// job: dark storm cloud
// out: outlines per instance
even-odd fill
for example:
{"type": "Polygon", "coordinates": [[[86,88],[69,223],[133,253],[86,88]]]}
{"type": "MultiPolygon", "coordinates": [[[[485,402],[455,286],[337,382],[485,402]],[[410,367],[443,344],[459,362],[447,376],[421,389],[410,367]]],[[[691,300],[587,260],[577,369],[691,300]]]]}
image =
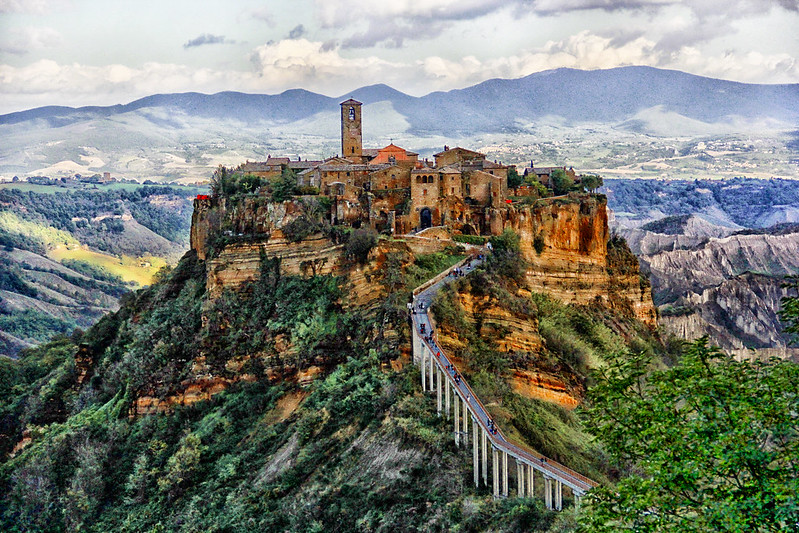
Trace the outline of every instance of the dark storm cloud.
{"type": "Polygon", "coordinates": [[[306,34],[306,30],[303,24],[300,24],[295,27],[289,32],[289,39],[298,39],[302,37],[306,34]]]}
{"type": "Polygon", "coordinates": [[[213,44],[233,44],[236,42],[233,40],[229,40],[224,36],[219,36],[206,33],[199,36],[195,38],[190,40],[183,45],[184,48],[189,48],[196,47],[204,45],[213,44]]]}

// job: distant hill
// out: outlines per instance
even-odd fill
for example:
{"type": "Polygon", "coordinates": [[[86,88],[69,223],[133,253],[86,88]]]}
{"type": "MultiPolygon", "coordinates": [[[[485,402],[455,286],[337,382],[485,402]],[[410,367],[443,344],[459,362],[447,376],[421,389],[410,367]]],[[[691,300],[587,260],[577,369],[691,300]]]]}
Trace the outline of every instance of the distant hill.
{"type": "Polygon", "coordinates": [[[512,131],[516,122],[556,116],[575,122],[608,122],[619,123],[633,119],[640,112],[654,107],[702,122],[718,122],[734,117],[753,119],[767,118],[799,125],[799,84],[783,85],[763,85],[738,83],[648,67],[622,67],[606,70],[586,71],[564,68],[537,73],[518,79],[492,79],[468,88],[413,97],[382,84],[360,88],[335,99],[300,89],[290,90],[277,95],[266,95],[225,92],[209,95],[198,93],[163,94],[148,96],[125,105],[74,108],[53,106],[34,109],[0,116],[0,126],[44,119],[52,128],[154,108],[162,108],[186,115],[224,120],[233,119],[252,124],[259,121],[292,122],[332,109],[342,100],[351,96],[368,104],[389,101],[399,113],[408,118],[414,131],[444,134],[455,130],[461,133],[512,131]]]}
{"type": "Polygon", "coordinates": [[[217,164],[231,165],[276,154],[317,158],[335,155],[339,148],[339,102],[351,96],[364,102],[364,145],[383,146],[393,140],[427,157],[440,150],[443,144],[459,144],[487,151],[490,157],[517,164],[532,158],[543,164],[573,164],[589,170],[630,166],[624,172],[732,172],[738,169],[786,177],[798,173],[791,132],[799,129],[799,85],[762,85],[737,83],[647,67],[626,67],[591,71],[560,69],[537,73],[518,79],[492,79],[471,87],[413,97],[382,84],[363,87],[334,98],[299,89],[272,95],[226,92],[210,95],[194,93],[152,95],[124,105],[77,108],[50,106],[0,116],[0,176],[43,174],[53,176],[108,171],[124,177],[197,180],[207,176],[217,164]],[[724,160],[729,142],[714,151],[664,138],[675,137],[727,136],[738,133],[746,141],[734,150],[761,150],[766,155],[756,168],[724,160]],[[776,146],[756,142],[762,131],[780,132],[776,146]],[[678,157],[664,166],[663,157],[678,157]]]}

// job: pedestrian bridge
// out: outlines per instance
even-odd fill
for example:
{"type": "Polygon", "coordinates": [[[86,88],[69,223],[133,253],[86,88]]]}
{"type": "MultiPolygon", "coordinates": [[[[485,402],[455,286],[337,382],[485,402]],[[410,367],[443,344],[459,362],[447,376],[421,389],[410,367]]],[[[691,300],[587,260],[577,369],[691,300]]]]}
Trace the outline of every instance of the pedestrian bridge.
{"type": "Polygon", "coordinates": [[[423,391],[435,394],[438,414],[452,419],[454,440],[457,446],[471,444],[473,459],[473,475],[475,486],[479,487],[481,482],[487,486],[489,482],[489,454],[493,496],[498,497],[509,497],[509,457],[516,465],[515,483],[516,495],[520,497],[533,497],[537,477],[543,485],[544,500],[547,509],[561,510],[563,506],[563,486],[567,487],[572,493],[575,507],[579,507],[580,498],[598,483],[526,447],[520,447],[510,442],[496,425],[491,427],[488,411],[463,377],[456,370],[451,360],[434,338],[430,338],[431,322],[429,307],[433,297],[443,284],[451,280],[450,274],[456,268],[460,268],[465,275],[476,267],[479,261],[471,260],[471,266],[466,266],[466,260],[414,290],[414,309],[412,315],[412,326],[413,360],[421,369],[421,381],[423,391]],[[420,312],[419,303],[424,308],[420,312]]]}

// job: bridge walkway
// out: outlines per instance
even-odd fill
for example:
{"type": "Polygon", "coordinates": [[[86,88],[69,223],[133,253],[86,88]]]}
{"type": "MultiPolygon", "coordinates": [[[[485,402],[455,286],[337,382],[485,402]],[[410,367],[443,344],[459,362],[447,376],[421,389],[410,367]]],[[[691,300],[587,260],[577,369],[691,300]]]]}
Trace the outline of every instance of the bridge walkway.
{"type": "Polygon", "coordinates": [[[412,316],[413,361],[421,367],[422,390],[436,393],[438,413],[453,418],[453,433],[456,444],[460,445],[461,439],[467,446],[469,439],[469,425],[471,425],[474,481],[476,487],[482,482],[488,485],[488,455],[491,451],[492,489],[495,497],[507,497],[509,493],[508,457],[516,463],[516,491],[518,496],[534,497],[536,472],[543,478],[544,498],[547,509],[562,510],[562,489],[564,485],[571,490],[576,507],[584,493],[598,484],[594,481],[531,449],[511,443],[499,427],[492,423],[489,412],[456,368],[444,349],[429,335],[432,325],[429,308],[434,297],[441,287],[455,279],[452,272],[459,267],[465,275],[472,272],[483,261],[476,259],[467,259],[414,290],[414,308],[412,316]]]}

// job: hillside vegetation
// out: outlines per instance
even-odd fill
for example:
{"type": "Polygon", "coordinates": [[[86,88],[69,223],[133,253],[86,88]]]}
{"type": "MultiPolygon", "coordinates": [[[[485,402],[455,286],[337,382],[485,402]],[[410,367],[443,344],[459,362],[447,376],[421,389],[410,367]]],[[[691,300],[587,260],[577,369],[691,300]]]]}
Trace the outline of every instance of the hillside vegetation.
{"type": "Polygon", "coordinates": [[[120,188],[108,190],[75,190],[40,186],[58,193],[25,191],[11,187],[0,188],[0,260],[4,271],[0,279],[0,354],[13,355],[21,349],[46,340],[54,334],[71,333],[75,327],[86,328],[106,313],[117,308],[119,296],[131,288],[148,285],[160,268],[177,260],[187,246],[193,190],[181,188],[155,187],[120,188]]]}

